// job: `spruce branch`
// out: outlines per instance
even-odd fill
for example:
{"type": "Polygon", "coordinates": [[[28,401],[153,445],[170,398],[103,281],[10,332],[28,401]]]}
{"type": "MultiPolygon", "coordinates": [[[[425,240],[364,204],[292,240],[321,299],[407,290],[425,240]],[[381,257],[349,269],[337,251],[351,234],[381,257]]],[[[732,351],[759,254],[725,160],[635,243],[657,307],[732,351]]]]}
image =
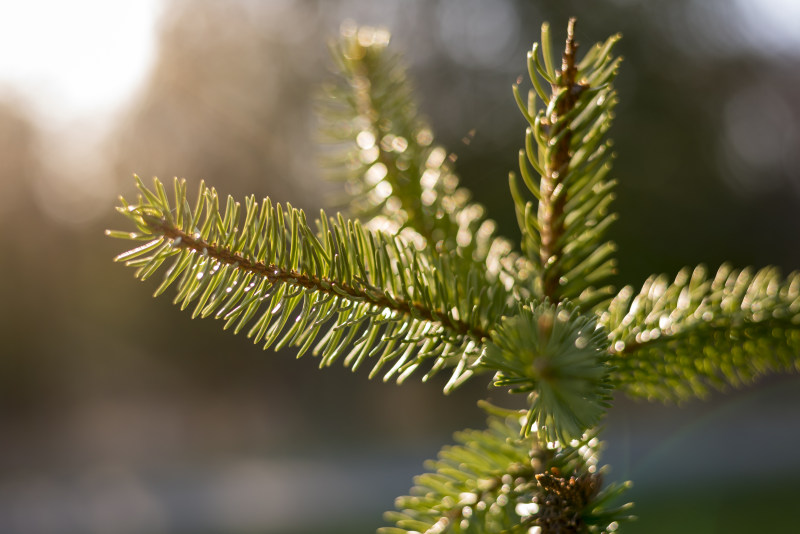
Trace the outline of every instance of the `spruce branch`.
{"type": "Polygon", "coordinates": [[[157,179],[152,191],[136,178],[141,195],[136,206],[123,201],[119,210],[137,225],[139,232],[108,232],[112,236],[149,242],[116,257],[137,269],[136,275],[144,280],[156,272],[166,260],[173,260],[155,294],[160,294],[173,284],[177,286],[176,302],[185,308],[194,302],[193,316],[212,317],[225,320],[225,328],[233,326],[236,333],[248,326],[247,335],[265,346],[299,345],[301,355],[317,341],[313,352],[321,354],[320,366],[330,365],[348,350],[343,362],[356,370],[367,357],[376,359],[370,376],[392,363],[384,378],[402,381],[426,360],[433,364],[425,379],[444,367],[452,367],[452,376],[445,389],[450,390],[471,376],[482,344],[496,320],[507,309],[510,296],[501,285],[487,285],[484,275],[474,269],[453,268],[459,257],[432,254],[410,248],[398,238],[366,230],[357,222],[329,218],[322,212],[315,232],[307,223],[303,211],[272,204],[269,198],[259,205],[252,197],[246,199],[244,215],[239,204],[229,197],[223,214],[216,191],[201,184],[196,209],[189,208],[184,181],[175,180],[175,202],[169,202],[163,185],[157,179]],[[332,328],[321,330],[329,322],[332,328]]]}
{"type": "Polygon", "coordinates": [[[630,286],[623,288],[600,317],[600,323],[609,331],[611,362],[615,367],[613,375],[620,388],[630,395],[665,401],[678,401],[707,395],[710,387],[718,389],[746,384],[767,373],[800,370],[800,273],[793,273],[783,280],[776,268],[768,267],[755,272],[750,269],[738,270],[724,264],[712,278],[704,266],[682,270],[671,284],[665,275],[649,277],[637,294],[630,286]]]}

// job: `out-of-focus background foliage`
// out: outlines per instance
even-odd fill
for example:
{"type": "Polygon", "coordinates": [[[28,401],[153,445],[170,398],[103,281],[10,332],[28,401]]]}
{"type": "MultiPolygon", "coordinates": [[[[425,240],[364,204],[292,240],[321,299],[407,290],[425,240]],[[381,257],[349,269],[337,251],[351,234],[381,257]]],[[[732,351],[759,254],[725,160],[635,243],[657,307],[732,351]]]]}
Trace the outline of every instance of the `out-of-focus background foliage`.
{"type": "MultiPolygon", "coordinates": [[[[793,0],[554,1],[510,0],[319,0],[151,0],[131,12],[130,4],[38,1],[0,6],[0,240],[0,531],[11,533],[237,533],[368,532],[382,524],[381,515],[457,428],[483,425],[475,401],[486,393],[480,378],[446,399],[437,384],[385,385],[338,368],[317,371],[315,360],[265,352],[209,321],[192,321],[164,299],[151,300],[152,284],[142,284],[110,259],[126,245],[104,238],[103,229],[125,225],[112,211],[117,193],[132,193],[132,175],[204,179],[224,193],[267,195],[314,211],[325,204],[330,185],[323,185],[315,159],[313,97],[328,73],[326,44],[344,19],[389,27],[395,48],[404,51],[425,113],[443,145],[457,156],[456,169],[509,237],[517,237],[506,181],[524,134],[509,87],[524,70],[524,55],[545,19],[551,21],[560,42],[568,15],[579,16],[577,36],[584,46],[622,31],[618,118],[612,134],[616,142],[619,222],[612,231],[620,249],[620,283],[639,283],[651,272],[675,273],[681,266],[729,260],[737,266],[777,264],[787,272],[800,267],[800,6],[793,0]],[[67,85],[36,77],[37,62],[58,64],[67,85]],[[123,52],[133,46],[145,51],[136,65],[123,52]],[[21,76],[7,77],[11,64],[21,76]]],[[[636,480],[630,493],[641,519],[624,532],[792,532],[800,477],[800,379],[796,376],[773,377],[751,387],[678,408],[618,400],[607,420],[605,460],[613,466],[609,478],[636,480]]]]}

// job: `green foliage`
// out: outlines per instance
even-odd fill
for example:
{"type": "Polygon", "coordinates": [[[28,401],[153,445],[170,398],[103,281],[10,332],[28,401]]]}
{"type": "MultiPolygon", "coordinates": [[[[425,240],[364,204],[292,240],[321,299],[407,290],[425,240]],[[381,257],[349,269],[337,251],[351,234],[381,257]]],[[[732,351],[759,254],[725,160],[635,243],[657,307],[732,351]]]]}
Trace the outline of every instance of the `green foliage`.
{"type": "Polygon", "coordinates": [[[222,210],[217,192],[202,185],[194,207],[189,204],[185,182],[176,180],[172,202],[158,179],[152,191],[139,182],[140,197],[133,205],[123,200],[119,211],[134,223],[136,232],[108,232],[112,236],[146,242],[118,257],[146,280],[169,262],[156,295],[174,285],[181,309],[193,305],[193,316],[214,317],[266,347],[297,346],[301,355],[311,348],[324,367],[339,359],[355,370],[371,359],[371,375],[400,381],[425,366],[424,379],[445,368],[450,374],[446,392],[477,374],[495,372],[490,385],[528,394],[528,408],[517,412],[493,407],[488,430],[458,433],[456,446],[445,448],[387,518],[396,525],[380,530],[385,534],[436,533],[613,532],[626,512],[608,507],[625,486],[603,488],[596,468],[597,434],[615,387],[632,396],[658,400],[678,400],[706,394],[709,388],[743,384],[767,372],[800,369],[800,273],[783,280],[772,267],[756,272],[723,267],[712,280],[702,268],[682,271],[671,284],[665,276],[649,278],[637,295],[630,286],[617,293],[607,280],[615,272],[614,245],[603,236],[614,219],[609,130],[617,97],[612,84],[620,62],[611,53],[619,35],[596,45],[579,61],[571,20],[559,71],[556,67],[547,24],[527,57],[531,88],[525,100],[516,84],[512,94],[529,125],[519,159],[521,182],[512,173],[509,183],[522,238],[521,254],[514,252],[459,183],[443,149],[433,144],[433,132],[418,115],[410,86],[398,57],[387,51],[388,32],[348,26],[332,52],[340,74],[327,88],[321,111],[327,163],[332,175],[344,183],[356,221],[324,214],[311,225],[302,211],[249,197],[242,206],[229,197],[222,210]]]}
{"type": "MultiPolygon", "coordinates": [[[[517,85],[513,86],[514,95],[521,112],[529,124],[525,138],[525,149],[519,152],[519,167],[523,182],[536,201],[525,200],[515,175],[509,176],[518,222],[523,235],[522,249],[535,267],[534,295],[552,300],[571,299],[586,309],[601,305],[615,290],[607,285],[595,288],[615,272],[614,244],[603,240],[604,232],[617,217],[608,211],[615,181],[608,179],[612,155],[610,151],[611,142],[604,137],[610,126],[617,95],[611,84],[617,72],[620,59],[609,55],[619,36],[615,36],[594,46],[577,65],[575,55],[577,44],[569,36],[561,71],[555,71],[548,51],[539,60],[537,43],[528,54],[528,71],[533,88],[524,102],[517,85]],[[553,91],[545,91],[542,81],[553,91]]],[[[542,49],[550,49],[548,25],[543,25],[542,49]]]]}
{"type": "Polygon", "coordinates": [[[176,284],[176,301],[184,309],[194,303],[192,317],[216,317],[237,333],[246,328],[247,336],[266,347],[298,346],[300,355],[312,347],[321,355],[320,366],[327,366],[343,356],[344,364],[356,370],[367,358],[374,360],[371,377],[388,366],[383,378],[401,381],[428,360],[433,363],[425,378],[445,367],[453,368],[447,391],[470,377],[483,338],[506,309],[509,296],[502,285],[489,285],[475,268],[452,268],[461,261],[457,256],[425,254],[384,233],[365,230],[358,221],[328,218],[323,211],[313,230],[300,210],[247,197],[243,215],[240,205],[229,196],[223,213],[216,191],[201,184],[195,209],[190,208],[184,181],[175,180],[175,200],[171,203],[162,184],[156,179],[154,192],[138,181],[140,196],[136,206],[124,202],[119,211],[135,223],[138,233],[110,232],[112,236],[148,242],[116,258],[137,269],[136,276],[144,280],[157,271],[167,259],[172,261],[155,295],[176,284]]]}
{"type": "Polygon", "coordinates": [[[599,321],[609,330],[615,384],[630,395],[665,401],[680,401],[690,397],[707,395],[709,386],[722,389],[729,385],[739,386],[769,372],[800,370],[800,273],[793,273],[784,281],[775,268],[765,268],[754,273],[751,269],[737,270],[726,265],[721,267],[713,278],[709,278],[704,267],[682,270],[671,284],[664,275],[649,278],[636,295],[630,285],[619,292],[599,321]]]}
{"type": "Polygon", "coordinates": [[[398,526],[379,529],[379,534],[408,534],[415,532],[474,534],[503,533],[527,533],[531,527],[551,522],[571,528],[570,532],[609,532],[608,527],[628,518],[629,505],[613,508],[608,505],[619,496],[626,486],[612,485],[601,491],[602,476],[598,472],[596,450],[599,441],[595,438],[556,450],[542,445],[534,436],[520,438],[520,416],[510,415],[504,418],[496,416],[490,417],[487,429],[482,431],[469,430],[457,433],[455,439],[459,445],[444,447],[437,460],[426,463],[428,473],[418,476],[409,496],[398,498],[396,504],[399,511],[387,513],[385,518],[398,526]]]}
{"type": "Polygon", "coordinates": [[[522,432],[527,435],[535,423],[543,440],[568,442],[599,422],[610,402],[612,387],[609,377],[610,367],[605,363],[608,356],[606,350],[607,336],[603,329],[597,328],[593,317],[579,314],[576,308],[562,303],[557,306],[544,302],[536,306],[521,306],[517,315],[503,318],[495,330],[482,359],[482,365],[498,371],[493,386],[511,386],[514,393],[531,392],[531,405],[522,432]]]}
{"type": "Polygon", "coordinates": [[[430,247],[440,253],[452,252],[486,266],[486,274],[492,281],[500,277],[505,285],[516,284],[523,291],[520,274],[531,270],[526,261],[513,252],[511,243],[495,235],[495,223],[485,218],[485,209],[479,204],[470,201],[470,192],[460,186],[444,148],[435,145],[433,130],[418,114],[411,86],[399,56],[386,50],[389,35],[386,31],[367,27],[357,28],[348,26],[343,31],[342,39],[331,46],[332,56],[338,68],[338,76],[325,87],[320,104],[321,131],[326,151],[324,159],[330,177],[345,184],[348,194],[341,204],[369,227],[388,231],[421,248],[430,247]]]}

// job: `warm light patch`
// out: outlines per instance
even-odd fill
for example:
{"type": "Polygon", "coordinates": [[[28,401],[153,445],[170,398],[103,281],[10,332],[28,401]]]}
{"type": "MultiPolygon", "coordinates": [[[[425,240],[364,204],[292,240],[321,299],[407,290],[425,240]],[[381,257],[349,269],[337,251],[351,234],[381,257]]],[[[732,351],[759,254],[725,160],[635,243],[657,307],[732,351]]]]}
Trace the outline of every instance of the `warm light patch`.
{"type": "Polygon", "coordinates": [[[106,112],[117,106],[133,92],[151,64],[154,53],[155,23],[163,0],[140,0],[136,2],[108,2],[100,0],[76,0],[69,2],[54,0],[27,0],[23,2],[7,2],[0,4],[0,84],[9,86],[30,98],[47,119],[66,119],[106,112]]]}

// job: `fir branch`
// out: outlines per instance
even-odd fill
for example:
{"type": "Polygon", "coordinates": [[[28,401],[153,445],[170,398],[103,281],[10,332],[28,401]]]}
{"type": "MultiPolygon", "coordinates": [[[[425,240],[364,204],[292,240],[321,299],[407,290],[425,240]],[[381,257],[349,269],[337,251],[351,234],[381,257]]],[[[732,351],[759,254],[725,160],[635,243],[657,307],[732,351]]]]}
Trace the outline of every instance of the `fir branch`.
{"type": "Polygon", "coordinates": [[[682,270],[671,284],[664,275],[648,278],[637,295],[630,286],[624,288],[600,317],[600,322],[609,332],[614,378],[622,390],[633,396],[665,401],[678,401],[707,395],[710,387],[718,389],[745,384],[767,373],[800,370],[800,273],[793,273],[783,280],[775,268],[765,268],[755,272],[749,269],[738,270],[724,264],[711,279],[704,267],[682,270]]]}
{"type": "Polygon", "coordinates": [[[615,271],[614,244],[602,241],[603,233],[617,216],[607,212],[615,182],[606,178],[610,169],[610,142],[603,138],[610,126],[616,95],[611,86],[619,61],[609,54],[618,36],[596,46],[578,64],[576,56],[578,46],[574,39],[574,19],[570,19],[560,71],[554,71],[549,53],[549,30],[545,24],[542,30],[543,67],[538,57],[539,46],[535,44],[528,56],[529,76],[534,87],[524,102],[517,85],[512,88],[520,110],[530,125],[526,133],[525,149],[520,151],[519,163],[522,180],[528,190],[537,199],[537,206],[524,198],[514,174],[509,178],[523,240],[523,250],[536,268],[534,295],[555,302],[567,298],[587,309],[599,306],[613,294],[613,287],[603,284],[615,271]],[[550,93],[546,92],[540,78],[549,85],[550,93]],[[542,106],[537,112],[536,99],[542,100],[542,106]]]}
{"type": "Polygon", "coordinates": [[[193,316],[213,316],[224,320],[238,332],[249,325],[247,335],[267,346],[299,345],[301,355],[317,341],[314,352],[322,355],[320,365],[329,365],[350,349],[343,362],[355,369],[367,358],[376,358],[371,377],[386,365],[393,364],[384,377],[402,381],[424,361],[433,362],[426,379],[444,367],[453,368],[447,391],[471,376],[482,343],[497,319],[507,308],[510,296],[500,285],[488,286],[483,275],[474,269],[452,268],[459,258],[410,249],[398,239],[363,229],[358,222],[329,219],[323,212],[314,232],[308,224],[302,211],[248,198],[242,220],[240,205],[229,197],[223,214],[216,191],[201,184],[196,209],[189,208],[184,181],[175,181],[175,202],[169,203],[163,185],[156,179],[153,192],[138,181],[141,197],[134,207],[123,200],[119,211],[135,222],[140,232],[109,232],[116,237],[149,241],[116,258],[137,269],[137,276],[144,279],[154,274],[167,259],[174,260],[156,294],[175,284],[182,309],[195,302],[193,316]],[[333,327],[321,334],[324,323],[333,327]]]}
{"type": "Polygon", "coordinates": [[[399,511],[386,513],[384,518],[397,526],[379,529],[378,534],[445,533],[502,533],[525,532],[538,526],[543,534],[562,532],[605,532],[612,523],[627,520],[630,504],[612,509],[608,503],[617,499],[627,486],[613,485],[600,491],[602,480],[596,469],[596,437],[556,450],[542,446],[534,437],[520,438],[520,418],[512,416],[505,419],[490,417],[487,430],[458,432],[454,437],[458,445],[446,447],[440,451],[438,460],[425,463],[429,472],[415,478],[415,484],[409,496],[397,498],[396,505],[399,511]],[[565,491],[561,488],[577,488],[589,491],[565,491]]]}

